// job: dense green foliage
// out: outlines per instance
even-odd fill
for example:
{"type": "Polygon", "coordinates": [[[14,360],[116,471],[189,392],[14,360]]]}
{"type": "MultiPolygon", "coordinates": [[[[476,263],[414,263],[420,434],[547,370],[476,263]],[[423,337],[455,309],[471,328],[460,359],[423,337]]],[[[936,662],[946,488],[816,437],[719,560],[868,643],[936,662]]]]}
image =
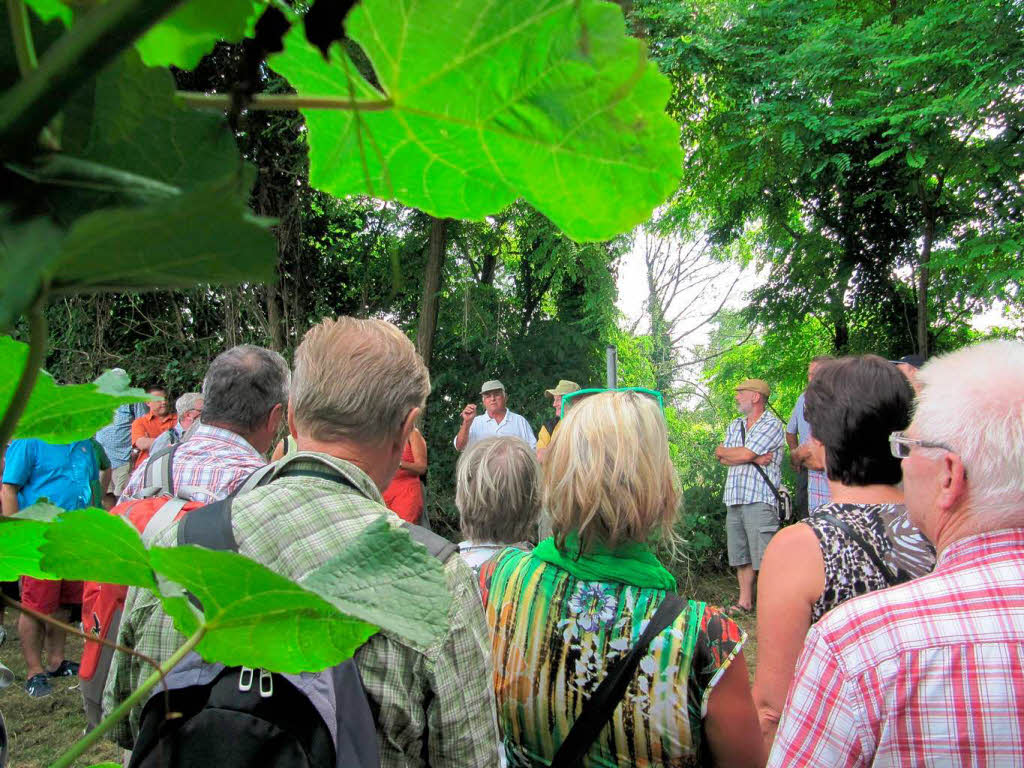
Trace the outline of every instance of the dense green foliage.
{"type": "MultiPolygon", "coordinates": [[[[444,294],[444,329],[454,328],[451,297],[462,303],[462,327],[433,343],[437,317],[421,327],[418,342],[441,361],[476,358],[483,339],[495,349],[467,376],[436,376],[438,412],[459,403],[483,375],[511,376],[526,391],[546,384],[554,364],[585,369],[613,325],[610,264],[617,245],[574,243],[605,240],[641,222],[673,189],[679,156],[674,123],[663,111],[669,85],[626,32],[620,10],[595,0],[519,2],[488,11],[433,0],[397,14],[384,0],[365,0],[349,15],[345,41],[305,40],[298,13],[244,0],[115,0],[73,13],[51,0],[9,1],[0,36],[14,44],[0,49],[0,255],[8,280],[0,297],[0,327],[28,340],[28,347],[4,336],[1,444],[14,435],[63,442],[92,434],[120,403],[143,399],[122,376],[102,375],[94,383],[59,389],[41,366],[47,361],[62,380],[88,380],[115,361],[139,378],[167,378],[178,391],[195,388],[210,358],[228,345],[254,340],[288,353],[319,316],[340,313],[386,315],[404,325],[444,294]],[[426,231],[430,255],[421,309],[407,291],[406,264],[423,258],[426,231]],[[293,25],[279,41],[260,24],[269,17],[293,25]],[[195,104],[227,112],[227,116],[194,112],[195,104]],[[444,267],[449,243],[463,252],[444,267]],[[546,357],[527,351],[535,343],[552,349],[546,357]],[[137,294],[129,291],[171,288],[175,293],[137,294]],[[264,110],[284,110],[280,116],[252,118],[264,110]],[[170,75],[164,65],[194,68],[170,75]],[[378,198],[334,198],[360,192],[378,198]],[[197,91],[176,92],[191,79],[197,91]]],[[[425,648],[445,629],[448,600],[439,562],[384,520],[364,531],[356,545],[298,585],[239,555],[191,548],[145,549],[129,525],[96,509],[64,513],[46,506],[0,520],[4,572],[105,580],[153,589],[188,641],[164,664],[167,669],[193,647],[210,660],[285,671],[317,670],[346,658],[379,627],[425,648]],[[201,611],[185,599],[186,590],[201,599],[201,611]]],[[[130,705],[129,701],[55,763],[67,766],[130,705]]],[[[160,679],[154,673],[135,695],[141,696],[160,679]]]]}
{"type": "Polygon", "coordinates": [[[654,56],[675,85],[669,110],[680,118],[687,162],[673,215],[707,230],[719,244],[748,239],[758,259],[770,267],[767,283],[754,293],[749,317],[779,329],[812,315],[823,323],[837,352],[868,350],[893,353],[941,348],[951,328],[998,297],[1019,297],[1022,212],[1024,20],[1021,3],[993,0],[965,3],[792,0],[670,2],[641,0],[633,5],[634,28],[649,39],[654,56]]]}

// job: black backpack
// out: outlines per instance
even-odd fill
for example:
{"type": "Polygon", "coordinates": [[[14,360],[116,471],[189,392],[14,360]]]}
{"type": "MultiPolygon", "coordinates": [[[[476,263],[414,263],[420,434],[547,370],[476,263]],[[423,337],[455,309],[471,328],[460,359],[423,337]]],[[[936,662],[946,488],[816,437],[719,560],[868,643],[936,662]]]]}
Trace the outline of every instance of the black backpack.
{"type": "MultiPolygon", "coordinates": [[[[378,740],[374,717],[357,667],[352,659],[319,673],[281,674],[263,670],[206,663],[193,651],[167,675],[168,695],[158,685],[145,705],[129,768],[183,768],[209,765],[218,768],[293,768],[375,768],[379,765],[378,740]],[[167,712],[181,714],[168,720],[167,712]]],[[[197,544],[210,549],[238,551],[231,524],[231,496],[190,512],[178,525],[178,544],[197,544]]],[[[410,535],[444,563],[458,547],[425,529],[405,523],[410,535]]],[[[349,481],[336,473],[297,470],[266,474],[260,469],[257,485],[279,476],[316,476],[351,485],[349,481]]]]}

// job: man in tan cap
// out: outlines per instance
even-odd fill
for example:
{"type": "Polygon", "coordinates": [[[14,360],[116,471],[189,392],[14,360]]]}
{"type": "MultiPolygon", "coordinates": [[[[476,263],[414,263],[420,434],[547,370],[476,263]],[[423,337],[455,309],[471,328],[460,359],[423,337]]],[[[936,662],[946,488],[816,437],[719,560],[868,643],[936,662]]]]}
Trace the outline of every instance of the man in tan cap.
{"type": "Polygon", "coordinates": [[[781,483],[781,465],[785,440],[783,423],[765,407],[771,392],[768,383],[760,379],[747,379],[736,386],[735,395],[737,406],[742,415],[730,422],[724,443],[716,447],[715,454],[720,463],[728,468],[724,497],[727,508],[727,543],[729,564],[737,569],[739,596],[736,602],[727,612],[734,614],[752,610],[756,599],[756,577],[765,548],[779,526],[777,492],[781,483]]]}
{"type": "Polygon", "coordinates": [[[515,436],[525,441],[532,450],[536,450],[537,442],[531,427],[524,417],[506,408],[507,396],[502,382],[498,380],[488,380],[481,386],[481,395],[485,413],[477,416],[477,408],[475,403],[468,404],[461,413],[462,425],[454,440],[455,450],[462,451],[477,440],[493,436],[515,436]]]}
{"type": "Polygon", "coordinates": [[[549,444],[558,428],[562,412],[562,396],[580,390],[579,385],[575,382],[567,380],[560,380],[554,388],[545,390],[545,394],[553,399],[554,417],[544,422],[537,435],[537,459],[543,463],[549,444]]]}

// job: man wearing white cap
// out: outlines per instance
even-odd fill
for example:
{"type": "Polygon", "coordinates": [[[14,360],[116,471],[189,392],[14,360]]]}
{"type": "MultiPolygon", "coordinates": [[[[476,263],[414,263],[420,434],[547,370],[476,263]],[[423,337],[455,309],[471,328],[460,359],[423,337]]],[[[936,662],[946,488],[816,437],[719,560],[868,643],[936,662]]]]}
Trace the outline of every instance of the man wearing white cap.
{"type": "Polygon", "coordinates": [[[503,383],[497,379],[484,382],[481,388],[481,395],[485,413],[477,416],[477,406],[473,403],[468,404],[461,413],[462,425],[454,441],[455,450],[462,451],[478,440],[492,436],[515,436],[525,441],[536,452],[537,441],[531,427],[524,417],[506,408],[507,399],[503,383]]]}
{"type": "Polygon", "coordinates": [[[537,439],[537,457],[539,461],[543,462],[550,443],[558,427],[562,413],[562,396],[580,390],[579,385],[575,382],[567,380],[560,380],[555,388],[546,390],[545,394],[553,399],[554,416],[543,424],[539,431],[537,439]]]}

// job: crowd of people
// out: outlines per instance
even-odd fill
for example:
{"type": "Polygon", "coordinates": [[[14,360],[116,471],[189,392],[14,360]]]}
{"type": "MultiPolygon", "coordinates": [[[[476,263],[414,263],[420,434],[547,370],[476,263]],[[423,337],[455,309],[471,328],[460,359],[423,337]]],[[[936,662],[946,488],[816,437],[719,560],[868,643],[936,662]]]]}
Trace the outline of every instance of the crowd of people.
{"type": "MultiPolygon", "coordinates": [[[[29,440],[11,443],[3,476],[3,512],[8,515],[43,495],[66,508],[135,500],[182,496],[192,502],[142,531],[148,545],[177,547],[219,515],[224,545],[297,582],[349,547],[376,520],[406,530],[440,561],[450,601],[444,634],[429,646],[379,631],[358,648],[350,669],[365,700],[372,745],[366,766],[701,765],[743,766],[1024,765],[1024,343],[988,341],[924,362],[864,356],[810,360],[808,385],[787,425],[770,409],[771,386],[751,378],[736,387],[737,411],[714,455],[728,469],[724,493],[729,564],[737,570],[738,598],[725,610],[676,593],[678,584],[656,552],[673,550],[681,494],[660,397],[643,389],[585,390],[565,379],[547,391],[555,413],[535,434],[526,419],[509,409],[505,386],[495,378],[481,385],[482,414],[472,402],[461,411],[455,498],[463,540],[455,547],[413,523],[424,522],[425,441],[415,426],[431,389],[428,371],[405,335],[385,321],[338,318],[312,327],[297,350],[292,371],[278,353],[248,344],[223,351],[207,369],[201,392],[182,395],[170,413],[163,388],[151,387],[145,414],[124,405],[96,439],[60,447],[29,440]],[[780,529],[786,447],[807,493],[808,516],[780,529]],[[756,611],[759,650],[752,686],[744,652],[747,636],[734,617],[756,611]]],[[[213,668],[192,653],[169,685],[184,716],[164,722],[164,696],[139,701],[111,733],[131,765],[146,766],[157,745],[186,736],[213,762],[230,760],[240,747],[229,738],[202,740],[202,715],[222,679],[235,697],[245,688],[246,668],[213,668]]],[[[102,701],[106,713],[127,701],[153,671],[143,657],[163,662],[185,641],[153,592],[131,587],[124,598],[115,640],[139,655],[113,652],[102,701]]],[[[45,696],[51,677],[78,673],[52,626],[23,613],[18,628],[29,669],[28,694],[45,696]]],[[[56,613],[74,600],[74,584],[24,578],[23,602],[40,613],[56,613]]],[[[360,754],[357,710],[344,730],[318,707],[331,748],[360,754]]],[[[267,691],[313,686],[312,677],[267,675],[267,691]]],[[[342,692],[339,672],[327,682],[331,701],[342,692]]]]}

